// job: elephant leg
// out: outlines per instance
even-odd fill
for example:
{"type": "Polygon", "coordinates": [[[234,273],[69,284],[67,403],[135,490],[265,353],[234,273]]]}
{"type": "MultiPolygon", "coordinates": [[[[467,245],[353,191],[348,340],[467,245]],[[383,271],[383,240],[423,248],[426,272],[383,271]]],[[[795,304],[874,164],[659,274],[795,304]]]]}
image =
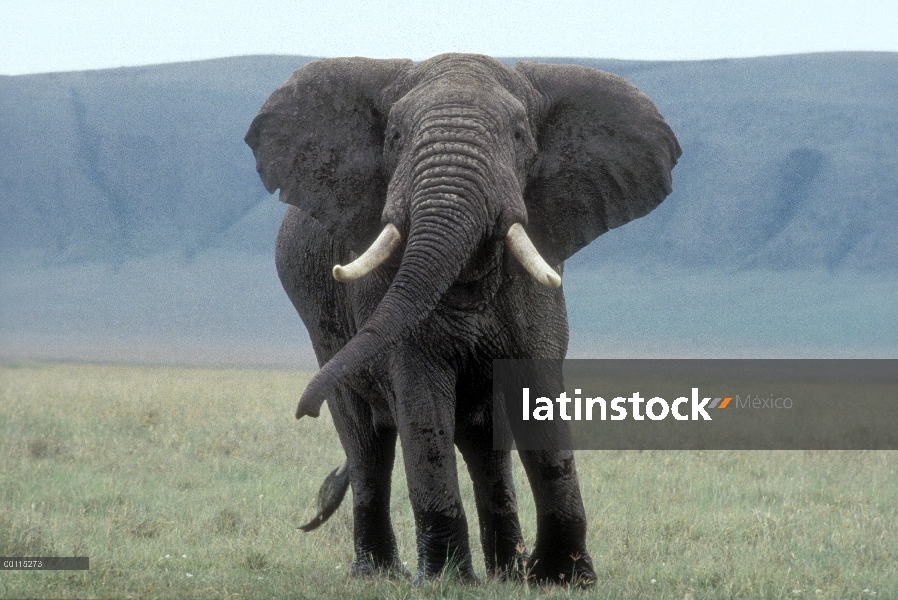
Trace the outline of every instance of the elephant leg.
{"type": "Polygon", "coordinates": [[[472,566],[466,518],[459,491],[454,441],[455,419],[455,374],[452,369],[426,356],[426,350],[420,347],[397,348],[392,357],[391,372],[395,394],[395,415],[401,441],[408,488],[416,525],[418,567],[414,582],[418,585],[425,580],[439,577],[448,571],[456,572],[462,580],[476,581],[472,566]]]}
{"type": "MultiPolygon", "coordinates": [[[[502,396],[521,460],[533,493],[537,517],[537,529],[536,542],[528,560],[527,578],[535,582],[549,582],[586,587],[597,581],[591,558],[586,548],[586,529],[587,521],[576,471],[574,456],[571,450],[572,438],[566,421],[560,419],[551,421],[516,421],[510,416],[520,410],[521,386],[530,387],[532,397],[556,398],[563,389],[563,361],[556,359],[518,360],[503,366],[499,381],[503,383],[502,396]]],[[[557,356],[563,356],[563,346],[548,350],[557,356]]],[[[532,344],[531,354],[535,356],[539,346],[532,344]]]]}
{"type": "Polygon", "coordinates": [[[394,463],[397,433],[393,425],[375,424],[369,402],[343,387],[336,393],[336,402],[328,402],[350,465],[350,481],[353,492],[353,510],[355,557],[349,571],[350,576],[365,577],[380,575],[408,576],[407,570],[402,566],[390,517],[391,475],[394,463]]]}
{"type": "Polygon", "coordinates": [[[593,584],[596,579],[591,558],[586,549],[586,518],[577,478],[573,453],[569,451],[551,451],[523,450],[519,452],[533,491],[537,514],[537,534],[536,543],[528,563],[528,576],[537,582],[550,581],[563,584],[571,583],[583,587],[593,584]]]}
{"type": "Polygon", "coordinates": [[[493,438],[492,427],[478,422],[464,425],[456,435],[456,443],[466,462],[473,484],[480,527],[480,535],[487,574],[503,579],[509,579],[524,569],[527,557],[518,519],[516,497],[514,487],[511,456],[509,452],[492,450],[493,438]]]}

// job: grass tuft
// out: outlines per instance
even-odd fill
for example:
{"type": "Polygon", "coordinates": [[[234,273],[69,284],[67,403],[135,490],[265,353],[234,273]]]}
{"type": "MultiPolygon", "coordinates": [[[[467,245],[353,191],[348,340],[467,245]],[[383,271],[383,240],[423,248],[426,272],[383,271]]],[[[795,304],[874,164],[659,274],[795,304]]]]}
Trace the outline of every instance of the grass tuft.
{"type": "Polygon", "coordinates": [[[30,518],[16,518],[7,511],[1,511],[0,516],[0,556],[14,557],[37,556],[45,556],[52,555],[52,545],[48,541],[43,529],[30,518]]]}
{"type": "Polygon", "coordinates": [[[240,516],[236,511],[226,508],[220,510],[213,520],[213,528],[216,533],[223,535],[234,535],[239,534],[242,530],[242,522],[240,516]]]}

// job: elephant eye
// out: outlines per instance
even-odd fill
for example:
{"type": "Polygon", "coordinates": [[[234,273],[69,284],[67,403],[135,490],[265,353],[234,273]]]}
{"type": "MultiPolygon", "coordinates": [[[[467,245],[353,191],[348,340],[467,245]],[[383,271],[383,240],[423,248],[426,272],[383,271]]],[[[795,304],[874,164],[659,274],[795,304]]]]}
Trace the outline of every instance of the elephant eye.
{"type": "Polygon", "coordinates": [[[392,138],[393,141],[398,141],[401,137],[401,136],[400,132],[397,131],[393,133],[392,138]]]}
{"type": "Polygon", "coordinates": [[[514,138],[517,140],[519,140],[522,138],[522,134],[520,130],[516,130],[514,134],[514,138]]]}

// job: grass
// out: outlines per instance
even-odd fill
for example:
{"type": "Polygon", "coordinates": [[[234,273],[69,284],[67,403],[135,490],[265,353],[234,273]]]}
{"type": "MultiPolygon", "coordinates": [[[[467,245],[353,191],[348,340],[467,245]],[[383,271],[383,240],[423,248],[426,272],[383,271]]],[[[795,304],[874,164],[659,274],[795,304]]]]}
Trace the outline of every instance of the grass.
{"type": "MultiPolygon", "coordinates": [[[[524,596],[622,598],[898,598],[898,454],[887,452],[580,452],[577,459],[590,526],[589,544],[600,583],[588,593],[534,589],[492,582],[472,587],[439,580],[417,590],[405,582],[351,580],[345,576],[353,554],[349,501],[318,531],[304,535],[295,528],[313,515],[318,485],[343,456],[329,418],[293,420],[292,411],[309,374],[285,371],[151,368],[84,365],[0,366],[0,555],[89,555],[91,571],[0,571],[0,597],[382,597],[517,598],[524,596]]],[[[415,570],[414,526],[401,467],[394,472],[393,515],[402,558],[415,570]]],[[[531,498],[519,465],[516,473],[525,536],[532,547],[535,526],[531,498]]],[[[470,484],[462,466],[462,485],[473,539],[477,532],[470,484]]],[[[482,558],[477,550],[474,563],[482,571],[482,558]]]]}

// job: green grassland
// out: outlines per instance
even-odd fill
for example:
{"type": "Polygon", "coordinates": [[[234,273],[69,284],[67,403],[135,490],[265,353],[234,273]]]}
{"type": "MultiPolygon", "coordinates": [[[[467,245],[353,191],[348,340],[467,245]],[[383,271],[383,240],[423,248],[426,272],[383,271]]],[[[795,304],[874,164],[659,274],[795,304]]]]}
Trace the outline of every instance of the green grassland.
{"type": "MultiPolygon", "coordinates": [[[[346,575],[352,556],[351,512],[348,501],[325,526],[306,535],[295,528],[313,515],[318,485],[344,458],[328,416],[296,422],[291,413],[309,374],[286,371],[156,368],[83,365],[0,366],[0,555],[89,555],[91,571],[0,572],[0,597],[387,597],[518,598],[522,596],[625,598],[898,598],[898,454],[887,452],[580,452],[577,458],[590,532],[589,544],[600,583],[586,593],[491,582],[463,587],[445,579],[416,590],[407,582],[349,580],[346,575]]],[[[402,470],[394,472],[393,515],[402,558],[415,570],[414,527],[402,470]]],[[[534,508],[520,465],[516,470],[525,538],[534,543],[534,508]]],[[[463,465],[459,469],[472,533],[477,531],[470,484],[463,465]]]]}

